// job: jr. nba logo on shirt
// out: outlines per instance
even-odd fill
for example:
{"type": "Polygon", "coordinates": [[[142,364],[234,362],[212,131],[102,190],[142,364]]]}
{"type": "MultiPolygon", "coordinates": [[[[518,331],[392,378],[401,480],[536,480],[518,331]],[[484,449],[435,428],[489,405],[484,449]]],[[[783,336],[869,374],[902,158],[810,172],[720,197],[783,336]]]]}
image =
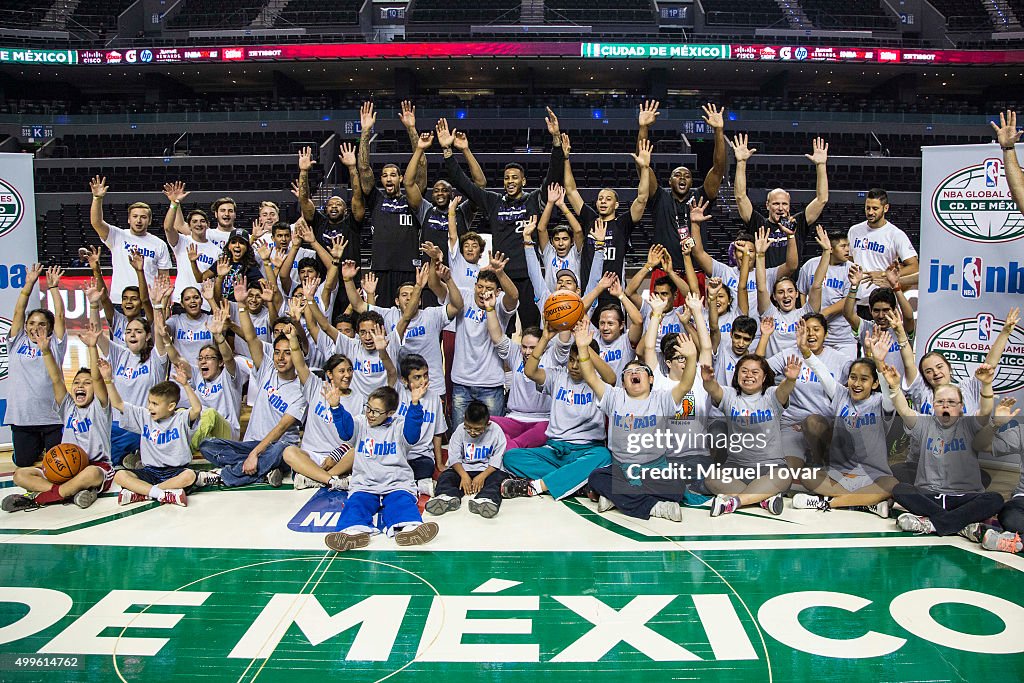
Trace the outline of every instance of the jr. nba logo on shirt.
{"type": "Polygon", "coordinates": [[[357,451],[360,454],[372,457],[387,455],[392,455],[397,453],[397,446],[396,442],[390,441],[384,441],[378,442],[371,436],[360,441],[357,451]]]}
{"type": "Polygon", "coordinates": [[[980,298],[983,267],[982,258],[968,256],[963,259],[961,294],[962,298],[975,299],[980,298]]]}
{"type": "Polygon", "coordinates": [[[464,445],[463,458],[466,462],[480,462],[488,460],[493,452],[493,446],[479,446],[474,443],[467,443],[464,445]]]}

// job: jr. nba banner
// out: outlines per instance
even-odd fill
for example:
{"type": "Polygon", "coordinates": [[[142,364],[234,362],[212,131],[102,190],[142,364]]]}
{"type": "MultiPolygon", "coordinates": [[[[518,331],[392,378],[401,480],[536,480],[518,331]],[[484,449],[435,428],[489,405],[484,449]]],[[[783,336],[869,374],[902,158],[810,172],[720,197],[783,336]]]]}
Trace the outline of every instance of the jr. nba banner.
{"type": "MultiPolygon", "coordinates": [[[[8,375],[8,358],[7,337],[10,330],[12,314],[21,289],[25,285],[27,270],[37,259],[35,207],[34,198],[33,157],[27,154],[0,153],[0,343],[0,434],[0,443],[10,443],[11,438],[6,419],[8,401],[17,400],[17,387],[12,387],[8,375]]],[[[41,299],[37,288],[27,306],[30,310],[39,306],[41,299]]]]}
{"type": "MultiPolygon", "coordinates": [[[[1024,304],[1024,216],[1011,198],[1000,148],[992,145],[924,147],[922,153],[921,234],[919,298],[916,345],[917,358],[930,351],[941,351],[949,361],[956,383],[972,376],[976,366],[982,362],[1001,328],[1008,308],[1024,304]]],[[[1024,332],[1019,325],[1012,333],[995,378],[994,390],[1000,395],[1024,399],[1024,332]]]]}

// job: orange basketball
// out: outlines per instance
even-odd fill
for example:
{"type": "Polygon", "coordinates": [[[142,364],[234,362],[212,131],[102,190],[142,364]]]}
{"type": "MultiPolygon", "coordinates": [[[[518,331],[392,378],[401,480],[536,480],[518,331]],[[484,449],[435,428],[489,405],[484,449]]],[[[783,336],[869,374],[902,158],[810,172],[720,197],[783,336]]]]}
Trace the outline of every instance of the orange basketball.
{"type": "Polygon", "coordinates": [[[550,296],[547,300],[544,307],[544,317],[547,322],[548,328],[555,331],[563,331],[573,328],[584,314],[584,307],[583,302],[579,295],[565,290],[560,290],[550,296]]]}
{"type": "Polygon", "coordinates": [[[78,445],[67,443],[61,443],[47,451],[43,459],[43,469],[45,478],[52,483],[59,484],[66,482],[83,470],[88,462],[88,456],[78,445]]]}

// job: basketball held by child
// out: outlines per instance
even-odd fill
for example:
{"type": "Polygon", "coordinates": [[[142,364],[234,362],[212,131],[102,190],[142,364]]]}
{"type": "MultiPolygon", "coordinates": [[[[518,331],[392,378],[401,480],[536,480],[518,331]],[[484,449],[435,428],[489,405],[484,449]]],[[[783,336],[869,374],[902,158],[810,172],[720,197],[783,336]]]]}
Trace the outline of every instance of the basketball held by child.
{"type": "Polygon", "coordinates": [[[88,462],[87,454],[77,445],[68,443],[62,443],[48,450],[45,454],[43,460],[43,469],[45,478],[49,481],[56,484],[65,483],[82,471],[88,462]]]}
{"type": "Polygon", "coordinates": [[[578,294],[565,290],[560,290],[551,295],[547,300],[544,307],[544,317],[550,330],[561,331],[572,329],[584,314],[584,303],[578,294]]]}

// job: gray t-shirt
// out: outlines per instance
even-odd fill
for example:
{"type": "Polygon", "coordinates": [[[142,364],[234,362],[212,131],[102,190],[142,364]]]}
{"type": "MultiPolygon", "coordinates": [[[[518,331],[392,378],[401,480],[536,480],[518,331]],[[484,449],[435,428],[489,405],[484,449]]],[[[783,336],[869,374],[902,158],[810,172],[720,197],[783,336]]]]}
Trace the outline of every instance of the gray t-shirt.
{"type": "MultiPolygon", "coordinates": [[[[998,457],[1015,456],[1024,458],[1024,427],[1020,422],[1012,421],[997,432],[993,440],[993,453],[998,457]]],[[[1024,464],[1022,464],[1020,479],[1017,486],[1012,493],[1013,498],[1024,496],[1024,464]]]]}
{"type": "MultiPolygon", "coordinates": [[[[486,312],[476,305],[474,289],[469,288],[461,292],[465,303],[463,310],[456,318],[456,335],[451,377],[453,383],[474,387],[498,387],[504,384],[504,368],[487,330],[486,312]]],[[[499,289],[495,309],[500,327],[505,329],[517,309],[509,310],[505,309],[503,293],[499,289]]]]}
{"type": "Polygon", "coordinates": [[[374,305],[368,305],[368,310],[378,313],[384,320],[385,331],[389,334],[394,331],[402,315],[402,311],[396,306],[385,308],[374,305]]]}
{"type": "Polygon", "coordinates": [[[127,317],[122,313],[115,309],[112,318],[108,323],[110,334],[110,338],[117,341],[123,345],[124,343],[124,335],[126,327],[129,321],[127,317]]]}
{"type": "Polygon", "coordinates": [[[122,428],[140,434],[140,457],[144,465],[160,467],[181,467],[189,465],[192,459],[190,440],[195,430],[190,423],[188,410],[178,410],[170,416],[160,421],[154,421],[146,408],[125,402],[120,424],[122,428]]]}
{"type": "Polygon", "coordinates": [[[429,380],[429,388],[440,396],[445,394],[444,363],[440,342],[441,331],[447,326],[451,319],[447,316],[447,305],[430,307],[420,310],[408,325],[398,351],[399,363],[407,354],[420,354],[426,361],[430,369],[429,380]]]}
{"type": "MultiPolygon", "coordinates": [[[[789,405],[782,414],[782,426],[798,424],[811,415],[830,416],[831,400],[817,375],[807,362],[803,362],[794,388],[790,395],[789,405]]],[[[851,361],[839,352],[826,346],[817,357],[839,384],[845,384],[851,361]]],[[[803,360],[796,346],[786,349],[768,358],[769,365],[776,374],[776,381],[780,384],[785,378],[783,372],[788,356],[795,356],[803,360]]]]}
{"type": "Polygon", "coordinates": [[[484,471],[488,467],[492,467],[497,470],[501,470],[503,465],[503,457],[507,447],[506,437],[498,425],[493,422],[489,422],[486,428],[479,437],[471,437],[466,433],[464,425],[459,425],[453,432],[448,448],[448,468],[452,467],[455,463],[461,464],[466,473],[475,473],[484,471]]]}
{"type": "Polygon", "coordinates": [[[599,408],[593,391],[582,379],[578,382],[572,380],[565,368],[559,367],[546,368],[543,391],[552,397],[551,412],[546,434],[551,439],[580,444],[595,441],[604,441],[606,434],[604,417],[599,408]]]}
{"type": "Polygon", "coordinates": [[[242,388],[249,375],[241,369],[242,363],[236,363],[236,368],[234,376],[225,368],[214,378],[206,381],[197,367],[192,367],[192,384],[202,406],[214,409],[219,414],[232,426],[232,439],[237,439],[240,431],[240,417],[242,388]]]}
{"type": "Polygon", "coordinates": [[[617,460],[624,463],[649,463],[669,455],[673,450],[664,438],[656,439],[658,433],[665,434],[668,430],[670,421],[676,415],[676,405],[670,391],[652,389],[648,396],[643,398],[630,398],[623,388],[607,387],[599,403],[599,408],[608,418],[608,448],[617,460]],[[642,447],[641,440],[646,436],[654,444],[661,442],[661,449],[656,446],[642,447]]]}
{"type": "MultiPolygon", "coordinates": [[[[311,373],[302,388],[303,395],[308,405],[306,420],[300,448],[306,452],[326,455],[334,452],[344,444],[335,426],[330,406],[324,398],[322,392],[325,381],[311,373]]],[[[353,392],[346,396],[343,396],[341,402],[350,414],[359,415],[364,408],[353,392]]]]}
{"type": "Polygon", "coordinates": [[[718,405],[723,412],[730,437],[735,434],[747,435],[744,441],[750,445],[742,449],[731,449],[726,464],[728,466],[751,466],[759,463],[781,465],[786,464],[781,446],[780,418],[784,408],[776,398],[777,387],[771,387],[763,394],[759,393],[751,395],[740,393],[730,386],[723,386],[723,398],[718,405]]]}
{"type": "Polygon", "coordinates": [[[564,269],[571,270],[576,276],[577,282],[580,282],[581,255],[575,244],[571,246],[565,257],[558,256],[551,242],[549,242],[542,252],[544,280],[549,292],[554,292],[557,288],[557,271],[564,269]]]}
{"type": "MultiPolygon", "coordinates": [[[[378,351],[366,349],[358,337],[350,338],[340,333],[336,340],[336,353],[340,353],[349,358],[353,365],[353,375],[351,386],[353,392],[360,395],[363,403],[375,389],[388,385],[387,371],[378,351]]],[[[389,337],[388,352],[393,362],[397,357],[396,347],[393,342],[393,337],[389,337]]]]}
{"type": "Polygon", "coordinates": [[[981,429],[976,419],[969,414],[958,419],[949,427],[942,427],[934,416],[919,416],[913,428],[905,429],[920,445],[918,465],[915,486],[935,494],[981,493],[985,490],[981,480],[981,471],[977,453],[972,444],[973,438],[981,429]]]}
{"type": "MultiPolygon", "coordinates": [[[[915,379],[906,390],[912,401],[915,411],[924,415],[933,415],[934,390],[925,382],[923,375],[919,373],[915,379]]],[[[960,390],[963,401],[963,414],[975,414],[979,411],[981,386],[976,378],[971,377],[956,385],[960,390]]],[[[920,451],[920,444],[912,435],[907,460],[909,462],[916,462],[920,451]]]]}
{"type": "Polygon", "coordinates": [[[380,495],[402,490],[417,496],[416,483],[412,469],[408,462],[410,446],[403,436],[404,418],[397,416],[377,427],[370,427],[364,414],[354,416],[354,433],[350,442],[353,446],[354,460],[349,489],[349,493],[364,492],[380,495]]]}
{"type": "Polygon", "coordinates": [[[627,333],[622,333],[619,337],[610,342],[605,342],[599,334],[594,337],[599,347],[601,357],[610,367],[618,379],[626,364],[633,360],[636,356],[635,352],[629,341],[627,333]]]}
{"type": "MultiPolygon", "coordinates": [[[[737,300],[736,296],[739,283],[739,268],[728,265],[717,260],[713,260],[711,276],[721,278],[723,285],[732,290],[733,301],[737,300]]],[[[747,288],[748,294],[748,301],[753,306],[756,301],[757,291],[755,267],[752,265],[748,274],[747,288]]],[[[768,291],[772,291],[778,276],[779,266],[766,268],[766,283],[768,291]]]]}
{"type": "Polygon", "coordinates": [[[255,395],[251,417],[243,441],[260,441],[275,428],[285,415],[290,415],[296,420],[279,440],[289,444],[297,444],[299,440],[299,426],[303,423],[307,406],[298,377],[288,380],[281,378],[273,361],[273,346],[264,342],[264,357],[262,365],[255,369],[249,384],[249,392],[255,395]]]}
{"type": "MultiPolygon", "coordinates": [[[[524,422],[534,422],[548,420],[551,408],[551,397],[544,393],[540,387],[525,375],[525,359],[522,353],[522,348],[506,337],[497,348],[499,357],[506,362],[513,374],[507,402],[507,417],[524,422]]],[[[539,368],[552,366],[550,348],[542,356],[539,368]]]]}
{"type": "Polygon", "coordinates": [[[211,316],[205,313],[201,314],[198,319],[192,319],[185,312],[171,316],[166,322],[171,334],[172,342],[179,353],[188,363],[195,365],[198,361],[199,351],[203,346],[214,343],[212,334],[205,325],[211,316]]]}
{"type": "Polygon", "coordinates": [[[769,307],[761,318],[772,317],[774,321],[774,331],[769,338],[766,353],[769,358],[782,351],[796,346],[796,334],[798,323],[805,314],[813,312],[809,304],[785,313],[773,305],[769,307]]]}
{"type": "MultiPolygon", "coordinates": [[[[272,343],[272,329],[270,323],[270,310],[265,304],[258,312],[250,314],[256,336],[260,341],[272,343]]],[[[242,355],[248,357],[250,353],[248,346],[244,338],[241,334],[236,334],[234,344],[234,350],[236,355],[242,355]]],[[[236,325],[240,325],[239,318],[238,307],[238,303],[230,303],[230,315],[231,319],[236,325]]]]}
{"type": "MultiPolygon", "coordinates": [[[[823,284],[821,306],[822,310],[843,300],[847,294],[849,285],[848,274],[852,262],[845,262],[838,265],[830,265],[826,274],[826,278],[823,284]]],[[[841,311],[827,318],[828,326],[828,334],[824,343],[833,348],[852,345],[856,343],[849,323],[841,311]]],[[[800,269],[796,285],[798,290],[805,295],[809,295],[815,272],[821,256],[806,262],[800,269]]]]}
{"type": "MultiPolygon", "coordinates": [[[[433,437],[445,434],[448,426],[445,419],[443,405],[440,395],[430,388],[419,402],[423,409],[423,424],[420,432],[420,436],[416,443],[410,446],[408,457],[410,460],[423,457],[434,458],[433,437]]],[[[399,380],[397,389],[399,396],[399,404],[396,415],[405,418],[411,405],[411,394],[408,388],[399,380]]]]}
{"type": "MultiPolygon", "coordinates": [[[[685,437],[677,451],[675,446],[669,454],[671,458],[685,458],[698,455],[707,455],[709,451],[708,441],[701,436],[707,433],[707,416],[711,401],[700,380],[699,371],[691,389],[684,396],[682,401],[676,405],[668,425],[673,433],[685,437]]],[[[659,367],[653,367],[652,371],[654,375],[653,389],[670,392],[679,383],[663,373],[659,367]]]]}
{"type": "Polygon", "coordinates": [[[854,402],[847,387],[839,386],[831,403],[831,413],[834,417],[832,441],[830,447],[830,471],[840,476],[844,474],[867,475],[876,481],[881,476],[893,476],[888,463],[888,449],[886,435],[895,413],[886,413],[883,409],[882,393],[874,392],[866,399],[854,402]]]}
{"type": "MultiPolygon", "coordinates": [[[[905,377],[906,374],[904,365],[895,333],[890,330],[890,334],[892,339],[890,347],[885,359],[885,363],[893,366],[898,370],[901,377],[905,377]]],[[[868,336],[875,328],[874,320],[862,319],[859,331],[858,340],[863,347],[868,336]]]]}
{"type": "Polygon", "coordinates": [[[80,408],[76,405],[71,395],[69,394],[64,397],[60,407],[64,427],[62,437],[62,443],[74,443],[83,449],[88,456],[90,463],[104,462],[110,465],[111,449],[111,427],[112,419],[110,406],[103,407],[98,399],[94,398],[86,407],[80,408]]]}
{"type": "MultiPolygon", "coordinates": [[[[154,347],[147,360],[142,362],[140,356],[130,351],[125,347],[112,340],[109,346],[108,360],[111,365],[114,385],[124,402],[143,406],[147,405],[149,390],[156,384],[165,380],[167,375],[168,357],[159,355],[154,347]]],[[[115,410],[113,414],[113,421],[120,423],[120,413],[115,410]]]]}
{"type": "MultiPolygon", "coordinates": [[[[61,422],[61,416],[54,397],[53,386],[43,360],[40,348],[31,341],[23,328],[15,337],[7,340],[8,384],[9,398],[7,402],[6,424],[20,426],[43,425],[54,425],[61,422]]],[[[58,367],[62,366],[67,344],[66,334],[62,340],[53,335],[50,340],[50,350],[58,367]]]]}

